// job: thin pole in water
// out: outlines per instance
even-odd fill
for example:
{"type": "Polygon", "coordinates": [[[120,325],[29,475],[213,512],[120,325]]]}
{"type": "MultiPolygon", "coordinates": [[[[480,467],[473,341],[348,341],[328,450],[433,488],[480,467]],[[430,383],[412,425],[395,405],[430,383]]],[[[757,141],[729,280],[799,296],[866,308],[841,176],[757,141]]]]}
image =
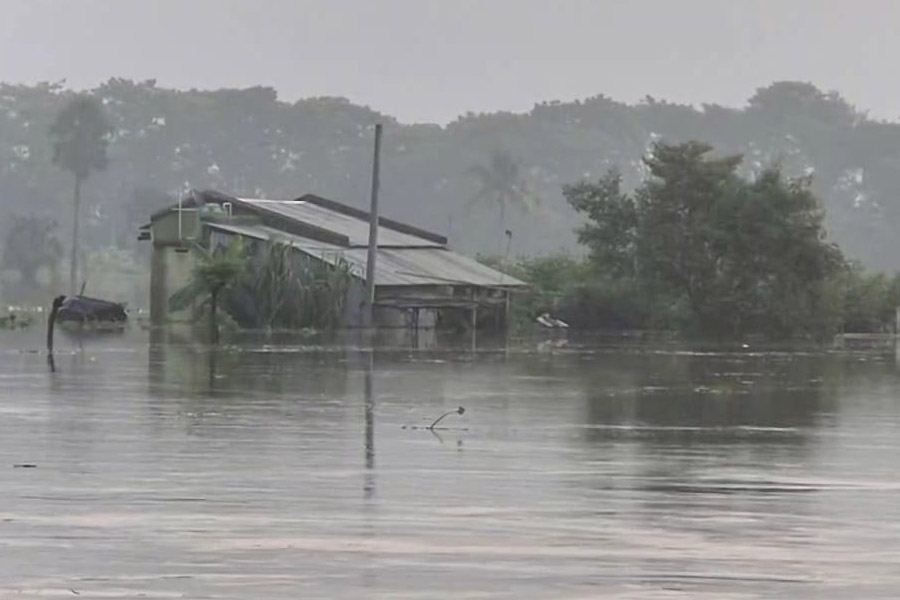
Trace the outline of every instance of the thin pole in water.
{"type": "Polygon", "coordinates": [[[371,194],[367,261],[366,274],[366,295],[364,316],[364,326],[367,330],[373,327],[373,307],[375,300],[375,277],[377,246],[378,220],[378,204],[380,157],[380,151],[382,132],[382,124],[375,124],[375,135],[371,194]]]}

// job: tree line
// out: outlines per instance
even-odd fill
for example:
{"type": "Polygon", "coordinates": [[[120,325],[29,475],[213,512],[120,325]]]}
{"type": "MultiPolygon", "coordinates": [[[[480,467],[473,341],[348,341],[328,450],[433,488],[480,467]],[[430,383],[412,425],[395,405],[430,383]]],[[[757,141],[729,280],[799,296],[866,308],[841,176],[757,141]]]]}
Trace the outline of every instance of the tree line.
{"type": "Polygon", "coordinates": [[[776,163],[747,178],[738,172],[744,157],[718,153],[708,144],[693,141],[681,144],[656,142],[641,160],[649,172],[643,184],[630,191],[623,189],[621,172],[613,168],[598,179],[563,186],[563,195],[574,210],[586,218],[577,231],[578,241],[589,250],[585,258],[558,255],[509,263],[494,258],[493,262],[534,285],[521,302],[520,315],[528,320],[543,312],[556,312],[578,329],[620,329],[677,331],[709,338],[741,339],[752,335],[771,339],[800,338],[825,339],[839,331],[876,332],[893,330],[895,310],[900,304],[900,278],[865,271],[858,262],[849,260],[825,232],[823,205],[811,190],[811,177],[787,177],[776,163]]]}
{"type": "MultiPolygon", "coordinates": [[[[493,252],[505,242],[505,230],[511,231],[513,253],[536,254],[577,247],[572,230],[580,221],[560,193],[562,184],[597,177],[613,166],[619,167],[626,189],[639,185],[648,174],[640,158],[657,139],[677,143],[700,139],[725,153],[745,156],[738,171],[750,177],[777,160],[787,176],[812,175],[811,188],[826,208],[825,227],[849,256],[879,270],[897,269],[900,243],[892,231],[900,224],[900,124],[873,120],[835,93],[801,82],[778,82],[757,91],[743,108],[677,105],[649,97],[636,104],[621,103],[601,95],[581,101],[540,103],[527,113],[466,114],[446,126],[398,123],[393,117],[339,98],[314,98],[284,103],[271,88],[180,91],[158,87],[154,81],[111,79],[86,94],[100,104],[109,122],[109,168],[91,177],[83,191],[85,240],[89,247],[133,246],[133,228],[156,208],[187,188],[213,188],[238,195],[289,198],[311,192],[359,206],[366,204],[373,124],[385,124],[382,196],[386,213],[449,234],[454,245],[466,253],[493,252]],[[494,192],[483,195],[486,182],[494,192]],[[526,193],[505,196],[503,190],[526,193]]],[[[64,220],[72,190],[67,175],[53,166],[54,145],[46,134],[61,110],[79,94],[57,83],[44,83],[32,86],[0,84],[0,217],[39,212],[64,220]]]]}
{"type": "MultiPolygon", "coordinates": [[[[824,272],[834,284],[834,263],[862,305],[878,305],[845,322],[882,322],[894,280],[865,273],[861,265],[888,272],[897,268],[900,242],[893,232],[900,223],[900,124],[873,120],[838,95],[801,82],[778,82],[757,91],[744,108],[676,105],[651,98],[630,106],[601,96],[570,103],[542,103],[525,114],[468,114],[445,126],[405,123],[340,98],[314,98],[291,103],[280,101],[272,88],[184,92],[158,87],[154,81],[111,80],[82,95],[51,82],[30,86],[0,84],[0,205],[2,270],[18,272],[27,283],[70,249],[70,287],[78,284],[78,262],[139,253],[134,231],[151,213],[190,188],[213,188],[244,197],[292,198],[308,191],[363,207],[368,196],[372,128],[377,121],[385,124],[382,197],[386,214],[446,233],[457,250],[507,256],[588,251],[591,265],[602,265],[609,287],[625,299],[635,288],[656,304],[645,309],[657,317],[671,313],[686,322],[716,322],[715,330],[755,330],[766,307],[777,303],[773,285],[753,287],[754,276],[773,266],[737,258],[763,243],[780,243],[778,228],[747,229],[745,222],[770,223],[773,215],[796,209],[809,227],[841,247],[826,258],[809,258],[812,241],[797,256],[808,278],[824,272]],[[730,191],[722,202],[682,197],[661,186],[664,152],[676,151],[686,170],[681,175],[701,187],[721,178],[730,191]],[[678,260],[705,273],[698,281],[665,264],[678,230],[710,214],[731,229],[694,235],[678,260]],[[604,233],[596,211],[605,211],[614,224],[604,233]],[[615,241],[609,249],[595,243],[602,233],[615,241]],[[663,290],[680,278],[680,296],[663,290]],[[724,313],[711,321],[707,314],[711,305],[724,313]],[[669,192],[671,203],[647,200],[669,192]],[[717,236],[736,240],[725,246],[717,236]],[[712,147],[721,158],[708,159],[712,147]]],[[[641,321],[639,314],[618,311],[616,318],[641,321]]],[[[786,283],[789,273],[769,273],[777,281],[786,283]]],[[[819,306],[811,315],[835,314],[819,306]]],[[[574,277],[579,268],[561,269],[574,277]]]]}

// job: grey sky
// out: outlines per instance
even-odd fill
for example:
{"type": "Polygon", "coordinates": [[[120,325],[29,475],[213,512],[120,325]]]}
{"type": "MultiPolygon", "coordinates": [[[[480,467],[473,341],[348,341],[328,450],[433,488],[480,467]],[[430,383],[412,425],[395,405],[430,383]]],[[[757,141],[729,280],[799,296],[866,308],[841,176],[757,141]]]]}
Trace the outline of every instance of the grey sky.
{"type": "Polygon", "coordinates": [[[71,87],[89,88],[113,76],[141,79],[156,78],[160,85],[184,88],[272,86],[287,100],[316,95],[341,95],[409,121],[445,122],[466,111],[527,110],[537,101],[583,98],[601,93],[630,103],[647,95],[682,102],[742,105],[756,88],[784,78],[810,81],[824,89],[835,89],[873,116],[894,119],[900,116],[900,82],[894,65],[900,52],[900,1],[889,0],[327,0],[0,0],[0,82],[29,82],[66,79],[71,87]]]}

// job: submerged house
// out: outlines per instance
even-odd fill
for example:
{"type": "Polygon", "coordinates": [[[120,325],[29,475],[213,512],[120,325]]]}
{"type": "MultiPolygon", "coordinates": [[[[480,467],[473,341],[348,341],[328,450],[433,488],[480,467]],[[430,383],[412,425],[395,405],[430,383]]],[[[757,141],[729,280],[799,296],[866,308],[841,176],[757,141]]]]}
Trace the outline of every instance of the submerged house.
{"type": "MultiPolygon", "coordinates": [[[[344,326],[361,327],[363,318],[370,213],[325,198],[307,195],[293,201],[239,198],[212,191],[195,191],[180,203],[157,212],[141,229],[139,239],[152,242],[150,322],[158,326],[184,317],[169,312],[169,297],[188,283],[194,266],[194,254],[188,251],[195,241],[211,247],[228,244],[235,235],[256,246],[279,240],[310,258],[331,265],[349,265],[353,277],[344,304],[344,326]]],[[[447,310],[464,311],[472,324],[485,311],[497,316],[497,322],[505,322],[511,292],[526,287],[524,283],[449,249],[446,237],[379,216],[376,254],[374,322],[376,327],[431,328],[436,325],[438,312],[447,310]]]]}

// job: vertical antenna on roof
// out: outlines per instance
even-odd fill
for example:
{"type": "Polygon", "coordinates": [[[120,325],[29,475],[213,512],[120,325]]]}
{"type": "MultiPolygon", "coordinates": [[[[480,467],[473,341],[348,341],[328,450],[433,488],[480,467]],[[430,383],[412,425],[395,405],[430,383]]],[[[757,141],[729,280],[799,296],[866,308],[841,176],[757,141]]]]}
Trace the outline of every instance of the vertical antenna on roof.
{"type": "Polygon", "coordinates": [[[375,299],[375,278],[378,224],[378,201],[379,183],[380,151],[382,131],[382,124],[375,124],[375,136],[371,196],[367,261],[366,274],[366,296],[364,314],[364,327],[369,330],[373,325],[373,307],[375,299]]]}

